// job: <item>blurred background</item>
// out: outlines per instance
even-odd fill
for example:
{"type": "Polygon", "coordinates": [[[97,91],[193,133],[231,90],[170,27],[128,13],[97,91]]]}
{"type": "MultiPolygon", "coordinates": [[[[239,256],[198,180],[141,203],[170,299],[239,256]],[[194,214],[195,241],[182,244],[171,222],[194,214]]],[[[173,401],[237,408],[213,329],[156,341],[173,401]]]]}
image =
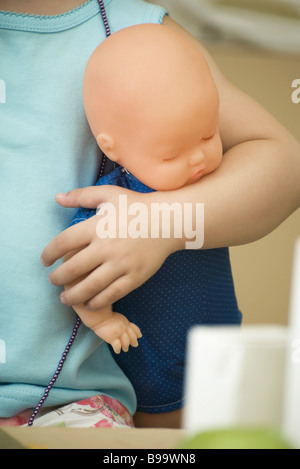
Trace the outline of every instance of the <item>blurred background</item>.
{"type": "MultiPolygon", "coordinates": [[[[259,102],[267,109],[300,141],[300,105],[292,102],[292,82],[296,79],[300,79],[300,0],[153,0],[149,3],[161,5],[169,11],[170,16],[201,41],[209,51],[224,74],[236,85],[259,102]]],[[[244,316],[244,324],[288,324],[292,264],[295,240],[300,236],[300,209],[274,231],[259,241],[247,245],[230,248],[231,257],[238,301],[244,316]]]]}

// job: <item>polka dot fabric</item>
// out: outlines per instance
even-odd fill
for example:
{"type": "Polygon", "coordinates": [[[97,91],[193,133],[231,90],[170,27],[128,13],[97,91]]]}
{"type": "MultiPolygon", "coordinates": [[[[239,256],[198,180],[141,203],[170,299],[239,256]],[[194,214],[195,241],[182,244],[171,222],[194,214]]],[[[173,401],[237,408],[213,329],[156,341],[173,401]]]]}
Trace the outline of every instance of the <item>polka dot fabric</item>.
{"type": "MultiPolygon", "coordinates": [[[[131,321],[139,326],[143,335],[138,348],[130,348],[128,352],[113,357],[131,381],[137,395],[137,410],[149,413],[164,413],[181,408],[184,404],[184,380],[187,332],[193,325],[240,325],[242,317],[237,304],[232,275],[228,248],[210,250],[183,250],[170,255],[157,273],[141,286],[113,305],[114,310],[122,313],[131,321]]],[[[117,168],[112,173],[101,178],[96,185],[114,184],[139,192],[151,192],[152,190],[121,168],[117,168]]],[[[95,211],[81,208],[75,217],[74,224],[95,215],[95,211]]]]}

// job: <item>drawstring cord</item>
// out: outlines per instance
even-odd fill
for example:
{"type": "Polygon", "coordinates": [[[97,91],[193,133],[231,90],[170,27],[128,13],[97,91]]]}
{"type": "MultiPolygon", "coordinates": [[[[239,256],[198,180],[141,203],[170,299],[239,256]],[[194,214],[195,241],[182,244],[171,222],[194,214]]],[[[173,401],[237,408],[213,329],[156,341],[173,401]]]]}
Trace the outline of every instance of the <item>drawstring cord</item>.
{"type": "MultiPolygon", "coordinates": [[[[59,376],[67,357],[69,353],[70,349],[74,342],[81,324],[81,319],[78,317],[70,338],[55,372],[51,380],[45,390],[42,397],[37,405],[34,410],[28,422],[27,426],[32,426],[36,416],[40,411],[50,392],[59,376]]],[[[111,33],[108,22],[105,9],[103,0],[98,0],[102,18],[105,28],[106,35],[107,37],[111,35],[111,33]]],[[[99,175],[100,178],[103,175],[107,157],[103,154],[99,175]]]]}

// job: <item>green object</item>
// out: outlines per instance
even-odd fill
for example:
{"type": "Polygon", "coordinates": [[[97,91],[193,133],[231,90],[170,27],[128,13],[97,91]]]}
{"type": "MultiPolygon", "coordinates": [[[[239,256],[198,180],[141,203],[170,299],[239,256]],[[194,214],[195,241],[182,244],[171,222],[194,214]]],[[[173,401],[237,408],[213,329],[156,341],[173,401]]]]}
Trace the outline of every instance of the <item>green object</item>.
{"type": "Polygon", "coordinates": [[[251,429],[241,428],[233,428],[231,429],[225,429],[215,430],[199,433],[182,441],[178,449],[293,449],[291,445],[284,439],[280,433],[272,429],[266,428],[255,428],[251,429]]]}

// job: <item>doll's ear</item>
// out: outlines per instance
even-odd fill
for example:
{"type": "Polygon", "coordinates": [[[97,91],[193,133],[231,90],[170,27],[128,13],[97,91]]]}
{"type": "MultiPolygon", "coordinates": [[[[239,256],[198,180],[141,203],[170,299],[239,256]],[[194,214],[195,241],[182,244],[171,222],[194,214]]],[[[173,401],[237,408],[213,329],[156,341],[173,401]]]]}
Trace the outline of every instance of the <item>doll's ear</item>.
{"type": "Polygon", "coordinates": [[[115,146],[113,138],[108,134],[104,133],[102,133],[98,135],[96,140],[98,145],[106,156],[111,160],[117,162],[117,158],[115,154],[115,146]]]}

